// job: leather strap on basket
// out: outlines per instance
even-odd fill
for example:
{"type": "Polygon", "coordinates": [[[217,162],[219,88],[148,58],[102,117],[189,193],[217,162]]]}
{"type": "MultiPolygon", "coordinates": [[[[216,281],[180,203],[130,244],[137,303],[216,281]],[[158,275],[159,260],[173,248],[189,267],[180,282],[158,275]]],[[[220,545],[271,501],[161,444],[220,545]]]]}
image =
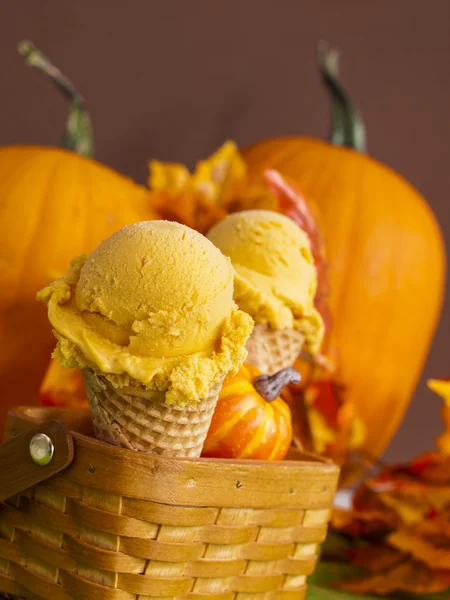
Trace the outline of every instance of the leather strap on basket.
{"type": "Polygon", "coordinates": [[[0,502],[28,488],[41,482],[66,468],[73,460],[74,452],[72,436],[63,424],[55,420],[51,420],[37,427],[20,434],[0,446],[0,502]],[[37,434],[43,434],[50,438],[53,449],[53,455],[50,461],[46,465],[37,464],[33,459],[30,452],[30,442],[37,434]]]}

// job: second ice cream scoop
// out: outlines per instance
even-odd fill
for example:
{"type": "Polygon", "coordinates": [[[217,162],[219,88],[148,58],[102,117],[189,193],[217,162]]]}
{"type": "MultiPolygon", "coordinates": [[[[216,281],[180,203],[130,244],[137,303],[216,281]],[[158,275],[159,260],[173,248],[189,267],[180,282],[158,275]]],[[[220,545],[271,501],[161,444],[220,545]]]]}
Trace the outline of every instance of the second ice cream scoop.
{"type": "Polygon", "coordinates": [[[323,336],[323,321],[314,307],[314,300],[317,284],[317,274],[307,234],[290,219],[274,211],[260,210],[250,210],[231,214],[212,228],[207,237],[227,256],[231,259],[235,272],[235,288],[234,297],[239,307],[253,317],[256,323],[274,331],[291,330],[304,334],[306,347],[314,354],[319,349],[323,336]]]}

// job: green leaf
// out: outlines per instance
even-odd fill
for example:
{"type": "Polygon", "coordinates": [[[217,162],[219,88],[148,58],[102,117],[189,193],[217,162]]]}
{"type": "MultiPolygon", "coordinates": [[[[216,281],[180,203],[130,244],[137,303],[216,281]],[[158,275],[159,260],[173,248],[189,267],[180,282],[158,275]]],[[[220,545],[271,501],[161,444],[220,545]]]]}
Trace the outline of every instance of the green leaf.
{"type": "Polygon", "coordinates": [[[358,595],[336,589],[323,587],[309,584],[307,593],[306,600],[373,600],[376,598],[372,596],[358,595]]]}

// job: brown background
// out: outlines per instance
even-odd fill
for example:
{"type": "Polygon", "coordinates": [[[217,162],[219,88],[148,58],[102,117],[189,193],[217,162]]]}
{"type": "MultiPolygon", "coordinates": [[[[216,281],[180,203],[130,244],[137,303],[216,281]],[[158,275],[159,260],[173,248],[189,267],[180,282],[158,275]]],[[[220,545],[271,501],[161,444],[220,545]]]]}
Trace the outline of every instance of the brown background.
{"type": "MultiPolygon", "coordinates": [[[[231,137],[241,144],[280,134],[327,135],[328,106],[315,69],[314,50],[318,39],[328,40],[342,49],[342,75],[367,120],[370,154],[401,172],[426,196],[435,211],[450,245],[450,0],[442,0],[264,0],[44,0],[2,0],[0,7],[0,116],[0,144],[23,143],[57,144],[65,116],[65,103],[41,75],[26,68],[14,50],[18,41],[29,37],[71,77],[88,100],[96,131],[96,158],[144,182],[149,157],[187,162],[190,166],[231,137]]],[[[422,381],[402,428],[388,452],[388,459],[399,459],[430,447],[440,427],[436,400],[422,381]]],[[[450,374],[450,310],[447,302],[424,376],[450,374]]]]}

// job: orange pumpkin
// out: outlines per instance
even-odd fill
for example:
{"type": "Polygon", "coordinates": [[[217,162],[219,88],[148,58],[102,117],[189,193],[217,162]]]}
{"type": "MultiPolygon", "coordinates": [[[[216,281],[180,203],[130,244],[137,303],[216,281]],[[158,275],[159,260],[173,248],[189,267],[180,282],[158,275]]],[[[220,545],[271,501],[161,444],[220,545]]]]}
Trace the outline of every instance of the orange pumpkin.
{"type": "MultiPolygon", "coordinates": [[[[49,328],[45,310],[35,301],[36,292],[56,277],[66,272],[71,258],[80,252],[89,252],[116,230],[128,224],[157,217],[156,213],[150,209],[147,190],[103,165],[90,159],[62,149],[31,146],[0,147],[0,220],[2,231],[0,238],[0,337],[2,344],[0,355],[0,380],[1,384],[0,427],[9,407],[19,403],[31,404],[38,401],[38,391],[54,345],[54,339],[49,328]]],[[[81,133],[89,137],[86,121],[80,120],[80,103],[72,107],[69,124],[81,124],[81,133]]],[[[76,148],[76,132],[69,126],[65,138],[76,148]]]]}
{"type": "Polygon", "coordinates": [[[265,169],[275,169],[293,180],[309,200],[317,206],[329,264],[330,294],[328,301],[333,321],[331,343],[339,353],[338,378],[347,387],[348,401],[356,405],[359,413],[369,425],[364,450],[371,455],[379,455],[390,441],[402,419],[421,373],[439,317],[444,292],[445,251],[441,232],[431,209],[419,193],[397,173],[354,148],[362,149],[364,137],[360,119],[338,82],[336,56],[328,52],[320,54],[323,79],[334,98],[332,141],[335,145],[314,139],[295,137],[266,140],[245,148],[243,154],[249,168],[250,181],[259,181],[265,169]]]}
{"type": "Polygon", "coordinates": [[[292,439],[292,426],[290,409],[284,401],[278,397],[283,387],[292,380],[292,375],[297,373],[291,369],[285,369],[281,372],[272,376],[261,376],[256,368],[247,364],[242,366],[237,375],[227,377],[224,383],[205,443],[202,455],[206,457],[281,460],[287,455],[292,439]],[[268,393],[267,386],[271,388],[268,393]]]}

